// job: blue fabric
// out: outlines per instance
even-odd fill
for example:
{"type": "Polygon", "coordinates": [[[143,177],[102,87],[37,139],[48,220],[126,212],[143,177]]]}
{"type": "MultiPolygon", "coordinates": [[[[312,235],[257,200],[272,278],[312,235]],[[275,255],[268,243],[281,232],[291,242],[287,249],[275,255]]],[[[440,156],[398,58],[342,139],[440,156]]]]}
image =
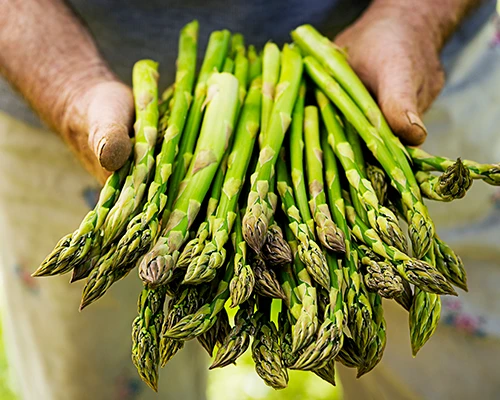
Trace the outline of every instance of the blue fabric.
{"type": "MultiPolygon", "coordinates": [[[[152,58],[160,63],[160,87],[165,87],[173,81],[177,47],[178,33],[182,26],[194,18],[200,21],[200,30],[199,57],[202,57],[209,34],[212,30],[223,29],[243,33],[248,44],[253,44],[260,47],[269,39],[282,43],[290,40],[289,32],[297,26],[304,23],[310,23],[331,37],[357,18],[368,5],[370,0],[146,0],[69,0],[68,3],[88,26],[104,56],[118,76],[129,84],[131,80],[131,70],[135,61],[142,58],[152,58]]],[[[5,81],[0,78],[0,109],[31,124],[39,125],[38,119],[12,90],[5,81]]],[[[460,31],[460,40],[448,50],[452,55],[460,48],[465,36],[473,35],[493,11],[495,1],[486,0],[486,5],[473,16],[469,30],[460,31]]]]}

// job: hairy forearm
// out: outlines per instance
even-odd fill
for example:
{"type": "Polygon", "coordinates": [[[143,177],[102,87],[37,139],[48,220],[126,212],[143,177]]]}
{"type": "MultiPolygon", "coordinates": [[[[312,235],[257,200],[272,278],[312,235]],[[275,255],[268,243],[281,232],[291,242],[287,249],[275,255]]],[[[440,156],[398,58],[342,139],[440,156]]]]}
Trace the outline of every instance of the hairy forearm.
{"type": "Polygon", "coordinates": [[[90,35],[62,0],[0,0],[0,71],[25,98],[45,122],[52,128],[61,133],[65,131],[64,126],[68,107],[77,96],[93,83],[115,79],[101,57],[90,35]]]}
{"type": "Polygon", "coordinates": [[[481,3],[481,0],[374,0],[368,11],[372,16],[377,13],[384,14],[390,13],[397,18],[402,18],[410,24],[415,29],[422,31],[423,37],[427,37],[436,47],[438,51],[442,49],[448,38],[453,34],[465,17],[481,3]]]}

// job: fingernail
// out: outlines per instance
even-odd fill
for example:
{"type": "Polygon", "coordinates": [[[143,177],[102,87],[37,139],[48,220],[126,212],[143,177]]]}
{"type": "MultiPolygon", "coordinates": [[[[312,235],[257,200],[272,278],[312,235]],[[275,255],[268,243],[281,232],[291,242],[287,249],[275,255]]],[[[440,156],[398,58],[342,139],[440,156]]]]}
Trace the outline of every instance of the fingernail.
{"type": "Polygon", "coordinates": [[[425,136],[426,138],[427,134],[427,131],[422,121],[419,117],[419,116],[414,113],[410,111],[409,110],[406,114],[409,121],[412,125],[416,126],[421,129],[425,136]]]}

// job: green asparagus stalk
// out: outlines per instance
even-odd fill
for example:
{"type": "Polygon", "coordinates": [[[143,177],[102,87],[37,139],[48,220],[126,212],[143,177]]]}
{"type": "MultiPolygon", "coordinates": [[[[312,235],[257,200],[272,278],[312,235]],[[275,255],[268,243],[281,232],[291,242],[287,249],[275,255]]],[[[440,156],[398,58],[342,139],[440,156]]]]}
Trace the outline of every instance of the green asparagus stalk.
{"type": "Polygon", "coordinates": [[[214,360],[209,369],[220,368],[235,363],[238,358],[247,350],[250,344],[251,337],[255,334],[256,324],[253,314],[253,307],[246,304],[241,306],[235,316],[235,325],[231,330],[229,334],[219,348],[214,360]]]}
{"type": "Polygon", "coordinates": [[[217,315],[215,323],[212,327],[202,334],[196,337],[198,341],[207,352],[210,357],[212,357],[214,350],[216,346],[220,346],[229,333],[231,329],[227,312],[224,307],[217,315]]]}
{"type": "Polygon", "coordinates": [[[442,273],[449,282],[465,291],[468,291],[467,284],[467,278],[463,263],[459,256],[458,257],[449,246],[436,235],[434,239],[434,249],[437,269],[442,273]]]}
{"type": "Polygon", "coordinates": [[[357,239],[364,243],[376,253],[385,259],[390,261],[402,278],[428,292],[439,294],[451,294],[456,295],[456,292],[439,271],[424,261],[409,257],[394,247],[385,244],[374,230],[367,227],[356,214],[354,210],[350,205],[346,207],[348,219],[352,227],[352,232],[357,239]]]}
{"type": "MultiPolygon", "coordinates": [[[[390,178],[393,184],[401,194],[404,202],[406,219],[409,226],[409,233],[415,255],[421,257],[428,252],[434,233],[434,225],[421,198],[420,190],[411,170],[407,167],[408,163],[403,153],[402,159],[393,153],[390,143],[383,138],[380,131],[376,129],[340,85],[332,78],[328,74],[315,58],[309,56],[303,60],[308,73],[329,98],[340,110],[358,132],[390,178]]],[[[391,239],[388,237],[383,240],[391,239]]]]}
{"type": "MultiPolygon", "coordinates": [[[[169,114],[171,107],[171,101],[173,97],[174,91],[174,83],[165,89],[162,93],[159,99],[158,107],[159,113],[159,130],[162,135],[166,129],[160,129],[161,122],[164,118],[165,114],[169,114]]],[[[163,123],[168,122],[168,116],[163,123]]]]}
{"type": "Polygon", "coordinates": [[[226,73],[214,73],[209,79],[208,97],[209,101],[194,155],[185,179],[181,186],[179,195],[174,205],[163,236],[159,238],[155,246],[143,259],[140,264],[139,273],[142,280],[149,285],[158,285],[166,282],[172,278],[174,265],[178,257],[180,248],[186,239],[188,230],[198,212],[224,154],[232,133],[237,104],[238,82],[234,76],[226,73]]]}
{"type": "Polygon", "coordinates": [[[300,258],[305,265],[309,274],[313,277],[313,279],[323,287],[328,290],[330,286],[330,280],[327,262],[318,244],[313,240],[313,236],[308,227],[302,220],[298,208],[296,207],[292,189],[289,183],[289,177],[285,161],[280,157],[277,162],[277,181],[278,191],[281,197],[283,210],[288,217],[289,227],[298,241],[298,253],[300,258]]]}
{"type": "Polygon", "coordinates": [[[342,120],[344,127],[345,135],[347,140],[350,144],[354,154],[354,158],[363,175],[363,176],[367,176],[366,164],[364,155],[363,146],[362,140],[359,135],[354,128],[351,123],[344,118],[342,120]]]}
{"type": "Polygon", "coordinates": [[[110,176],[101,190],[98,201],[94,209],[87,214],[80,225],[78,229],[62,238],[36,271],[31,275],[35,277],[42,276],[48,276],[65,273],[74,268],[78,267],[86,261],[89,253],[95,245],[97,236],[107,214],[119,195],[119,191],[125,180],[130,170],[130,160],[124,166],[110,176]]]}
{"type": "Polygon", "coordinates": [[[321,326],[319,327],[316,340],[306,347],[296,361],[290,368],[304,370],[314,370],[323,368],[327,366],[329,362],[333,360],[341,349],[343,341],[343,332],[344,306],[338,278],[342,279],[341,275],[337,274],[338,268],[337,259],[332,255],[327,253],[327,258],[329,261],[329,265],[332,271],[332,276],[336,281],[329,293],[330,300],[326,307],[325,318],[321,326]]]}
{"type": "Polygon", "coordinates": [[[293,112],[290,133],[290,140],[289,145],[291,169],[291,175],[297,207],[303,220],[308,225],[310,232],[314,232],[314,221],[312,218],[309,207],[304,170],[304,136],[303,132],[304,128],[304,108],[306,89],[306,85],[304,80],[302,80],[297,100],[293,112]]]}
{"type": "Polygon", "coordinates": [[[402,280],[400,276],[396,274],[395,270],[391,263],[378,256],[370,249],[363,245],[355,245],[354,247],[358,253],[361,262],[365,268],[365,272],[363,276],[366,287],[371,291],[378,293],[382,297],[390,299],[402,296],[405,289],[404,288],[402,280]]]}
{"type": "Polygon", "coordinates": [[[243,44],[237,46],[235,59],[234,74],[238,80],[239,84],[239,105],[242,106],[244,102],[247,92],[249,69],[249,62],[247,57],[245,53],[245,48],[243,44]]]}
{"type": "Polygon", "coordinates": [[[335,156],[332,147],[327,145],[328,140],[327,135],[322,135],[322,144],[324,151],[325,170],[328,198],[333,217],[337,225],[344,233],[346,249],[343,262],[343,295],[344,303],[347,309],[347,325],[356,341],[356,345],[360,348],[364,348],[369,342],[374,334],[372,327],[372,310],[367,291],[363,283],[362,277],[358,271],[358,261],[357,252],[351,248],[351,234],[347,224],[345,213],[345,204],[343,199],[339,173],[335,156]]]}
{"type": "Polygon", "coordinates": [[[441,300],[439,295],[431,293],[415,288],[415,294],[413,298],[413,302],[409,312],[410,335],[412,351],[414,357],[418,352],[434,333],[437,327],[440,318],[441,308],[441,300]]]}
{"type": "Polygon", "coordinates": [[[464,166],[459,158],[456,163],[447,169],[444,173],[439,176],[432,175],[431,173],[423,171],[417,171],[415,176],[420,186],[421,191],[424,196],[430,199],[440,201],[450,201],[463,198],[473,183],[469,170],[464,166]]]}
{"type": "Polygon", "coordinates": [[[273,107],[264,139],[260,145],[259,161],[251,178],[252,187],[248,197],[246,214],[243,220],[243,234],[246,241],[254,251],[259,252],[265,240],[269,222],[274,213],[272,199],[268,199],[269,189],[269,182],[287,130],[290,124],[293,107],[298,94],[302,72],[302,58],[298,49],[285,44],[282,53],[282,65],[279,82],[276,88],[273,107]]]}
{"type": "Polygon", "coordinates": [[[284,293],[277,278],[276,273],[270,267],[269,269],[263,259],[260,256],[256,255],[253,258],[251,266],[255,278],[254,291],[259,295],[265,297],[286,300],[285,294],[284,293]]]}
{"type": "Polygon", "coordinates": [[[333,221],[331,215],[327,202],[324,188],[323,169],[323,152],[321,148],[320,142],[319,119],[317,106],[307,106],[305,110],[304,125],[306,157],[310,199],[309,203],[312,215],[316,224],[316,230],[319,238],[322,244],[329,249],[337,252],[344,253],[345,249],[343,233],[339,230],[333,221]]]}
{"type": "Polygon", "coordinates": [[[227,163],[229,156],[227,151],[222,161],[221,166],[217,171],[214,180],[212,184],[210,197],[207,204],[206,216],[205,220],[199,226],[196,236],[185,245],[175,265],[175,268],[187,268],[193,259],[201,254],[205,246],[210,234],[210,227],[215,215],[221,194],[225,176],[227,169],[227,163]]]}
{"type": "Polygon", "coordinates": [[[264,245],[262,249],[262,256],[265,262],[274,267],[279,267],[291,262],[292,258],[291,250],[284,237],[282,230],[275,220],[269,227],[264,245]]]}
{"type": "Polygon", "coordinates": [[[349,337],[345,337],[344,340],[343,346],[335,360],[340,362],[345,366],[349,368],[359,368],[363,362],[362,359],[361,350],[357,346],[353,339],[349,337]]]}
{"type": "Polygon", "coordinates": [[[179,185],[183,179],[188,169],[193,156],[193,152],[198,136],[204,111],[206,107],[208,84],[208,80],[212,72],[221,71],[229,47],[230,33],[226,30],[212,32],[208,41],[207,48],[194,91],[194,97],[192,106],[190,108],[184,132],[181,138],[178,152],[175,161],[172,175],[170,178],[167,193],[167,203],[165,207],[167,211],[171,210],[177,196],[179,185]]]}
{"type": "Polygon", "coordinates": [[[273,107],[276,88],[280,74],[280,62],[281,54],[277,45],[273,42],[269,42],[264,46],[262,58],[262,94],[261,117],[261,134],[259,138],[262,142],[266,134],[271,113],[273,107]]]}
{"type": "Polygon", "coordinates": [[[225,72],[231,74],[234,72],[234,61],[232,58],[228,57],[226,57],[222,68],[222,72],[225,72]]]}
{"type": "Polygon", "coordinates": [[[164,336],[179,340],[189,340],[205,333],[216,323],[217,316],[224,306],[229,297],[229,284],[233,276],[234,270],[234,263],[231,259],[227,264],[224,275],[218,285],[216,294],[211,302],[207,302],[194,313],[188,315],[183,318],[174,326],[164,332],[164,336]]]}
{"type": "Polygon", "coordinates": [[[383,205],[386,201],[388,187],[388,183],[386,179],[386,175],[384,171],[380,168],[372,164],[367,164],[366,169],[366,176],[370,181],[375,192],[377,196],[379,203],[383,205]]]}
{"type": "MultiPolygon", "coordinates": [[[[456,163],[454,160],[445,157],[433,156],[419,148],[407,147],[408,152],[414,165],[419,169],[425,171],[435,171],[444,172],[456,163]]],[[[469,160],[462,160],[463,165],[469,170],[471,179],[479,179],[491,185],[496,186],[500,186],[500,164],[482,164],[469,160]]]]}
{"type": "Polygon", "coordinates": [[[281,349],[279,343],[279,336],[275,324],[269,318],[269,311],[265,310],[259,321],[255,334],[254,340],[252,344],[252,357],[254,361],[257,374],[261,377],[266,384],[276,389],[283,389],[287,386],[288,380],[288,374],[282,358],[281,349]]]}
{"type": "Polygon", "coordinates": [[[133,87],[136,113],[135,132],[135,164],[130,174],[127,178],[116,202],[109,212],[102,227],[103,235],[103,247],[107,246],[120,235],[123,229],[140,206],[148,182],[154,166],[154,151],[157,138],[158,116],[158,64],[150,60],[143,60],[136,63],[133,70],[133,87]]]}
{"type": "Polygon", "coordinates": [[[235,307],[240,304],[244,303],[252,294],[255,283],[255,278],[254,273],[248,261],[246,242],[244,241],[242,233],[241,216],[237,213],[234,225],[234,231],[232,235],[233,246],[235,250],[234,261],[234,275],[230,282],[229,288],[231,300],[231,307],[235,307]]]}
{"type": "Polygon", "coordinates": [[[163,368],[167,363],[175,354],[179,350],[184,346],[184,341],[180,340],[176,340],[165,336],[165,332],[167,331],[177,324],[182,318],[195,312],[201,305],[202,300],[201,297],[203,297],[198,287],[185,287],[180,293],[169,301],[168,312],[163,322],[160,337],[160,363],[163,368]]]}
{"type": "Polygon", "coordinates": [[[397,218],[390,210],[379,203],[374,189],[370,182],[359,168],[355,158],[353,150],[346,138],[338,115],[326,96],[320,91],[316,89],[316,98],[321,111],[324,123],[328,132],[328,141],[337,156],[343,167],[350,185],[354,190],[366,214],[371,227],[377,231],[385,242],[405,252],[407,251],[406,239],[398,224],[397,218]]]}
{"type": "Polygon", "coordinates": [[[248,48],[247,55],[249,63],[248,76],[248,81],[252,81],[256,78],[262,74],[262,58],[258,55],[254,46],[250,45],[248,48]]]}
{"type": "Polygon", "coordinates": [[[228,160],[228,166],[224,181],[222,193],[215,217],[211,225],[211,233],[201,254],[197,257],[193,257],[186,273],[185,283],[197,283],[213,279],[218,268],[224,263],[226,251],[225,246],[228,240],[236,214],[236,208],[252,153],[259,126],[261,94],[261,79],[257,78],[252,83],[243,107],[237,128],[231,153],[228,160]]]}
{"type": "Polygon", "coordinates": [[[358,378],[372,370],[381,360],[385,349],[386,341],[386,323],[383,315],[382,300],[378,294],[372,293],[369,296],[373,312],[373,318],[372,323],[375,334],[369,344],[363,350],[363,355],[361,363],[358,367],[358,372],[357,376],[358,378]]]}
{"type": "Polygon", "coordinates": [[[165,298],[165,288],[149,289],[144,288],[141,293],[138,303],[138,315],[133,323],[132,338],[132,360],[138,371],[140,377],[148,386],[157,392],[158,384],[158,369],[160,360],[159,351],[159,334],[163,321],[163,306],[165,298]]]}
{"type": "MultiPolygon", "coordinates": [[[[295,353],[309,345],[315,338],[318,328],[318,312],[316,288],[312,284],[311,278],[306,268],[302,262],[299,255],[298,244],[294,235],[291,229],[286,228],[285,233],[294,257],[292,264],[292,269],[297,282],[296,287],[292,287],[293,292],[297,297],[301,304],[300,313],[294,313],[296,321],[292,328],[292,352],[295,353]]],[[[290,304],[290,311],[293,312],[294,308],[294,304],[290,304]]]]}
{"type": "Polygon", "coordinates": [[[313,372],[319,377],[334,386],[336,386],[335,375],[335,364],[334,360],[330,360],[324,367],[317,369],[313,370],[312,372],[313,372]]]}

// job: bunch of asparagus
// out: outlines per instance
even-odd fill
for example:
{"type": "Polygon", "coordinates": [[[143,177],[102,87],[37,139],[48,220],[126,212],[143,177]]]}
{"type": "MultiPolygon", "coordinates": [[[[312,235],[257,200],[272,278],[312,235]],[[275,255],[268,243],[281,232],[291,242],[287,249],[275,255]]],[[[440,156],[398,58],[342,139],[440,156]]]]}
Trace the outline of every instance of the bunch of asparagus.
{"type": "Polygon", "coordinates": [[[445,201],[462,198],[475,178],[500,186],[500,166],[432,156],[419,149],[404,147],[391,131],[377,105],[349,65],[343,52],[308,24],[292,31],[293,44],[285,44],[281,50],[270,41],[260,54],[239,35],[220,30],[211,34],[201,68],[196,75],[198,25],[195,20],[184,27],[180,34],[175,83],[158,96],[158,64],[150,60],[138,61],[132,70],[136,113],[134,152],[127,164],[108,178],[96,206],[74,232],[63,237],[33,276],[48,276],[72,272],[72,282],[86,278],[82,297],[81,310],[104,295],[110,286],[136,268],[144,284],[132,330],[132,359],[142,379],[156,391],[160,366],[164,366],[187,341],[196,338],[214,359],[210,369],[232,364],[250,347],[258,375],[269,385],[277,389],[287,387],[287,369],[310,370],[333,385],[335,361],[357,369],[359,377],[373,369],[382,358],[386,342],[386,329],[381,298],[392,299],[408,311],[412,349],[414,356],[435,331],[440,315],[440,295],[456,295],[455,287],[467,290],[466,275],[460,258],[439,238],[422,198],[445,201]],[[280,316],[271,315],[271,302],[279,302],[280,316]],[[233,322],[228,319],[227,307],[238,309],[233,322]],[[410,243],[402,229],[401,222],[406,221],[410,243]]]}

